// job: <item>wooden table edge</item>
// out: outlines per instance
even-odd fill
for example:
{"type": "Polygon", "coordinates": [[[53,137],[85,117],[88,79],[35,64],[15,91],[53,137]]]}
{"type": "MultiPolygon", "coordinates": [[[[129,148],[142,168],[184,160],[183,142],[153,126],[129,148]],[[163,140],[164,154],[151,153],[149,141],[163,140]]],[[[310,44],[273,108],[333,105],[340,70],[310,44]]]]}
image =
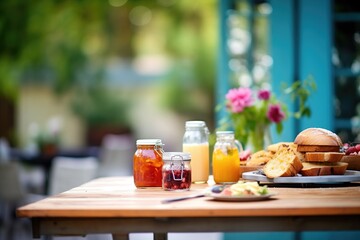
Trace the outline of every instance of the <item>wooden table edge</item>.
{"type": "Polygon", "coordinates": [[[158,218],[152,217],[130,218],[40,218],[33,218],[33,234],[35,238],[44,235],[75,235],[98,234],[102,233],[121,234],[144,232],[162,233],[175,232],[249,232],[276,231],[324,231],[329,230],[333,231],[340,230],[360,230],[360,214],[354,215],[308,216],[291,216],[237,217],[200,217],[196,218],[192,217],[184,217],[158,218]],[[329,224],[330,217],[332,224],[329,224]]]}

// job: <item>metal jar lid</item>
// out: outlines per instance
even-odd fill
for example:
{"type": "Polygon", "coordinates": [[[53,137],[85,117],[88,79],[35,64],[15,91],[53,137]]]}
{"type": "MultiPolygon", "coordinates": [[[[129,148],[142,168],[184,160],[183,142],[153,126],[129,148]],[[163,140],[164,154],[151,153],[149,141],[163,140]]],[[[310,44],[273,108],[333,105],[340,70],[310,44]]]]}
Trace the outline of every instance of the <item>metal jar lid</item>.
{"type": "Polygon", "coordinates": [[[160,146],[158,145],[162,146],[163,145],[161,139],[140,139],[136,141],[136,145],[153,145],[160,146]]]}
{"type": "Polygon", "coordinates": [[[164,152],[163,155],[163,160],[166,161],[191,161],[191,154],[186,152],[164,152]]]}

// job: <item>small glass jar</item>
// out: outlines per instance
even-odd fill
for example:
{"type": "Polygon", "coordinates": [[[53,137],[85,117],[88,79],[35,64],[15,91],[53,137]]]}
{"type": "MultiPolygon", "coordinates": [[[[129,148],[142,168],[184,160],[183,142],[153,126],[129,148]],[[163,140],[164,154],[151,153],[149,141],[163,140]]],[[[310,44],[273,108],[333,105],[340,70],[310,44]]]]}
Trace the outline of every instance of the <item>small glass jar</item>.
{"type": "Polygon", "coordinates": [[[240,178],[240,160],[239,153],[243,150],[241,144],[235,139],[233,131],[217,131],[216,133],[217,139],[213,151],[212,163],[213,171],[213,175],[215,183],[219,184],[234,183],[238,182],[240,178]]]}
{"type": "Polygon", "coordinates": [[[165,152],[163,155],[163,160],[164,164],[162,170],[163,177],[162,182],[162,186],[164,190],[171,191],[179,191],[189,190],[191,185],[191,165],[190,167],[191,156],[189,153],[179,152],[165,152]]]}
{"type": "Polygon", "coordinates": [[[183,138],[183,147],[182,151],[186,152],[191,154],[192,182],[195,183],[205,183],[208,181],[210,169],[209,147],[209,143],[208,139],[209,135],[209,131],[204,121],[186,121],[185,126],[185,132],[183,138]]]}
{"type": "Polygon", "coordinates": [[[135,186],[139,188],[146,187],[162,187],[162,172],[163,160],[162,162],[163,146],[161,139],[141,139],[136,141],[137,149],[134,155],[133,162],[133,173],[135,186]]]}

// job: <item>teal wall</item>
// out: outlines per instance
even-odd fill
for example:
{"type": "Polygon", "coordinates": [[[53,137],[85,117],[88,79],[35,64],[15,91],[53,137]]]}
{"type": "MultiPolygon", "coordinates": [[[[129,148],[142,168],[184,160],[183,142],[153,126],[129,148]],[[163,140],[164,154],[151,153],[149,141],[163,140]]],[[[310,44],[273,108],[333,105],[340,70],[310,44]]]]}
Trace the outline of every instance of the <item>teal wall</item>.
{"type": "Polygon", "coordinates": [[[333,105],[334,99],[332,63],[332,26],[332,1],[328,0],[299,0],[299,75],[300,79],[304,79],[309,75],[313,76],[318,86],[317,94],[312,94],[309,103],[312,108],[311,118],[305,118],[301,120],[300,125],[301,130],[310,127],[322,127],[330,130],[334,130],[334,120],[333,105]]]}
{"type": "MultiPolygon", "coordinates": [[[[287,121],[284,126],[284,133],[280,136],[273,134],[275,142],[280,141],[292,141],[301,130],[310,127],[321,127],[334,131],[333,95],[333,75],[331,62],[332,42],[332,1],[328,0],[300,0],[296,1],[270,0],[273,10],[271,17],[271,54],[273,58],[272,78],[273,84],[273,88],[279,96],[281,82],[285,82],[289,84],[297,80],[303,80],[310,76],[314,78],[318,88],[310,97],[308,102],[311,107],[311,117],[298,120],[292,118],[287,121]]],[[[294,111],[295,105],[290,105],[289,111],[294,111]]],[[[289,99],[283,101],[290,103],[289,99]]]]}
{"type": "MultiPolygon", "coordinates": [[[[270,53],[273,58],[272,77],[271,76],[273,89],[277,96],[281,96],[281,84],[284,83],[290,85],[298,79],[298,53],[297,46],[298,44],[296,34],[297,36],[296,26],[297,24],[296,19],[295,2],[291,0],[287,1],[279,0],[270,0],[273,9],[270,21],[270,53]]],[[[298,131],[297,122],[294,118],[289,118],[284,124],[284,129],[281,135],[272,134],[274,142],[285,141],[293,141],[298,131]]],[[[286,99],[282,99],[282,101],[287,103],[288,109],[291,113],[295,111],[295,105],[290,103],[290,98],[286,99]]]]}

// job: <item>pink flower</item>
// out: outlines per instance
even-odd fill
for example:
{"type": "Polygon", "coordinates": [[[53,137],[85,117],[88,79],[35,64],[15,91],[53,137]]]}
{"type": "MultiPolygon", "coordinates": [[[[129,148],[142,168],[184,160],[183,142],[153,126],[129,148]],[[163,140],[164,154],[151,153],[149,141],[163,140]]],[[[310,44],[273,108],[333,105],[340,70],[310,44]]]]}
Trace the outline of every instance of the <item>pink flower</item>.
{"type": "Polygon", "coordinates": [[[280,104],[272,104],[274,105],[270,105],[267,114],[267,116],[270,121],[277,123],[281,122],[285,117],[285,115],[280,106],[280,104]]]}
{"type": "Polygon", "coordinates": [[[251,96],[252,92],[250,88],[243,88],[239,87],[241,88],[231,89],[229,91],[226,95],[226,99],[229,100],[229,106],[234,113],[239,113],[243,111],[245,107],[251,106],[253,102],[253,101],[251,96]]]}
{"type": "Polygon", "coordinates": [[[270,92],[269,90],[260,90],[258,93],[258,98],[261,100],[269,100],[270,98],[271,93],[270,92]]]}

